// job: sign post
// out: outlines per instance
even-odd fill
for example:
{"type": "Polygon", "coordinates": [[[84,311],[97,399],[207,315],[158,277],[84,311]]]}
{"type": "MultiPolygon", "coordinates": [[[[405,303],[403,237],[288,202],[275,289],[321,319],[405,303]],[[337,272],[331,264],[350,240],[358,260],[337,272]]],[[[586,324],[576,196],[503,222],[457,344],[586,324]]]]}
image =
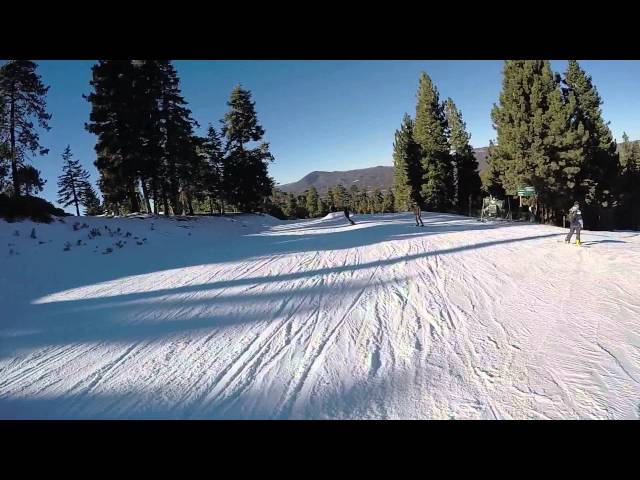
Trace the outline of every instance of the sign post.
{"type": "Polygon", "coordinates": [[[521,209],[522,205],[522,198],[524,197],[526,198],[536,196],[535,187],[531,186],[518,186],[517,189],[517,193],[519,197],[520,207],[521,209]]]}

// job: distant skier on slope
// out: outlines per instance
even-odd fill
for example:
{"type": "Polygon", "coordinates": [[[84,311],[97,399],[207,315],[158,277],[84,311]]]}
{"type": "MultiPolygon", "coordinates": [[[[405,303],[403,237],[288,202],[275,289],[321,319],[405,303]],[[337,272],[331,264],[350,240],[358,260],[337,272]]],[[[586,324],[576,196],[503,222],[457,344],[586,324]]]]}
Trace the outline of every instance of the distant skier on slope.
{"type": "Polygon", "coordinates": [[[414,205],[413,212],[415,216],[416,224],[416,226],[424,226],[421,216],[421,211],[420,207],[416,202],[414,205]]]}
{"type": "Polygon", "coordinates": [[[355,225],[355,223],[352,219],[351,221],[349,209],[347,206],[345,206],[343,212],[344,210],[344,215],[346,219],[350,222],[351,225],[355,225]]]}
{"type": "Polygon", "coordinates": [[[570,224],[570,229],[565,239],[565,243],[570,243],[570,241],[574,231],[576,232],[576,245],[581,245],[580,232],[583,227],[583,221],[578,201],[576,201],[573,206],[569,211],[568,217],[570,224]]]}

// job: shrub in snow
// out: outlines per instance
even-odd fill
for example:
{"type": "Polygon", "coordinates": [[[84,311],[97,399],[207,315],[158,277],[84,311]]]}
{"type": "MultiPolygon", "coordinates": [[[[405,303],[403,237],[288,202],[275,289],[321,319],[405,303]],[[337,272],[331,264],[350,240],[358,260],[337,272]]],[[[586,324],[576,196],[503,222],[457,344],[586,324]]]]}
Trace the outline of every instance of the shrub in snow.
{"type": "Polygon", "coordinates": [[[36,238],[36,233],[35,228],[33,228],[30,236],[32,239],[36,239],[37,237],[36,238]]]}
{"type": "Polygon", "coordinates": [[[109,247],[102,253],[105,254],[109,254],[113,252],[113,249],[110,247],[109,247]]]}
{"type": "Polygon", "coordinates": [[[16,236],[20,236],[20,234],[18,230],[15,230],[13,235],[16,236]]]}
{"type": "Polygon", "coordinates": [[[63,251],[69,251],[71,248],[71,243],[67,241],[66,243],[65,241],[65,245],[63,251]]]}
{"type": "Polygon", "coordinates": [[[77,240],[77,246],[81,246],[82,244],[82,240],[78,239],[80,240],[77,240]]]}
{"type": "Polygon", "coordinates": [[[101,236],[101,232],[99,228],[92,228],[89,233],[89,238],[93,238],[97,236],[101,236]]]}
{"type": "Polygon", "coordinates": [[[76,231],[80,229],[81,225],[79,222],[75,222],[73,225],[73,230],[76,231]]]}

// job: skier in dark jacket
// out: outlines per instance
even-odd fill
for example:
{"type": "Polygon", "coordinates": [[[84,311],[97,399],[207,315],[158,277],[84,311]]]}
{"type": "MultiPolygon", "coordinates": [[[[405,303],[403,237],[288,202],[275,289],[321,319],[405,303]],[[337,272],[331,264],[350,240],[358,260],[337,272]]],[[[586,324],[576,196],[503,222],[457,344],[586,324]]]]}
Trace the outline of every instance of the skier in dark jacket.
{"type": "Polygon", "coordinates": [[[346,219],[350,222],[351,225],[355,225],[355,223],[354,221],[350,219],[350,214],[349,210],[347,206],[345,206],[343,212],[344,210],[344,215],[346,219]]]}
{"type": "Polygon", "coordinates": [[[570,241],[574,231],[576,232],[576,244],[581,246],[580,232],[583,227],[583,221],[578,201],[576,201],[573,206],[569,211],[568,217],[570,222],[570,229],[565,239],[565,243],[570,243],[570,241]]]}

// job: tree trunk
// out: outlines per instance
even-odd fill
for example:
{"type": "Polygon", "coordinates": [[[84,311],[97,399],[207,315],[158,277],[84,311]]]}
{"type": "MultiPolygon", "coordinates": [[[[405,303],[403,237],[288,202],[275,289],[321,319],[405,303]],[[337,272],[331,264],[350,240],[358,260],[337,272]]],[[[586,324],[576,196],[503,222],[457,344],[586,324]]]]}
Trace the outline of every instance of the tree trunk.
{"type": "Polygon", "coordinates": [[[129,192],[128,193],[130,198],[131,212],[129,213],[134,213],[139,212],[140,209],[138,200],[135,189],[135,186],[133,182],[131,182],[128,187],[129,192]]]}
{"type": "Polygon", "coordinates": [[[173,214],[176,215],[182,215],[181,208],[179,194],[173,193],[172,193],[170,197],[171,208],[173,209],[173,214]]]}
{"type": "Polygon", "coordinates": [[[72,184],[72,186],[73,200],[76,208],[77,216],[80,216],[78,201],[74,184],[72,184]]]}
{"type": "Polygon", "coordinates": [[[211,196],[209,196],[210,213],[212,216],[214,212],[213,211],[213,201],[211,196]]]}
{"type": "Polygon", "coordinates": [[[142,178],[141,183],[143,195],[145,202],[147,213],[151,213],[151,207],[148,192],[145,181],[142,178]]]}
{"type": "Polygon", "coordinates": [[[20,197],[20,184],[18,175],[15,142],[15,83],[12,83],[11,87],[10,110],[10,140],[11,152],[12,172],[14,192],[14,197],[20,197]]]}
{"type": "Polygon", "coordinates": [[[158,216],[158,205],[159,201],[158,194],[157,180],[155,176],[153,176],[151,182],[151,186],[154,205],[153,203],[153,213],[158,216]]]}
{"type": "Polygon", "coordinates": [[[169,207],[168,198],[166,190],[163,185],[162,190],[162,198],[164,214],[166,216],[170,215],[169,214],[169,207]]]}
{"type": "Polygon", "coordinates": [[[188,192],[186,195],[186,200],[189,213],[190,216],[193,216],[194,214],[192,203],[192,198],[190,194],[188,192]]]}

